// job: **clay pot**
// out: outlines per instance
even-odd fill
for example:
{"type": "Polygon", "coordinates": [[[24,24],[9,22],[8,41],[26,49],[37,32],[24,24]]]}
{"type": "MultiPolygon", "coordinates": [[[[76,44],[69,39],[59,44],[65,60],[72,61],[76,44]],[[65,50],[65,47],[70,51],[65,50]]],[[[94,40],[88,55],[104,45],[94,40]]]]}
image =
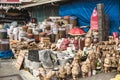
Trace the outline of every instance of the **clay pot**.
{"type": "Polygon", "coordinates": [[[32,32],[33,32],[31,28],[30,27],[27,31],[27,33],[32,34],[32,32]]]}
{"type": "Polygon", "coordinates": [[[28,26],[24,26],[22,27],[28,29],[28,26]]]}
{"type": "Polygon", "coordinates": [[[39,35],[34,35],[34,37],[35,41],[39,41],[39,35]]]}
{"type": "Polygon", "coordinates": [[[24,26],[22,27],[23,31],[27,32],[28,28],[28,26],[24,26]]]}
{"type": "Polygon", "coordinates": [[[40,38],[41,37],[43,37],[47,34],[44,32],[43,32],[39,33],[40,38]]]}
{"type": "Polygon", "coordinates": [[[51,26],[49,25],[47,25],[46,28],[47,30],[51,30],[51,26]]]}
{"type": "Polygon", "coordinates": [[[69,16],[64,16],[63,18],[66,20],[67,20],[71,17],[69,16]]]}
{"type": "Polygon", "coordinates": [[[28,33],[30,34],[27,34],[28,39],[29,38],[33,38],[34,36],[35,35],[28,33]]]}

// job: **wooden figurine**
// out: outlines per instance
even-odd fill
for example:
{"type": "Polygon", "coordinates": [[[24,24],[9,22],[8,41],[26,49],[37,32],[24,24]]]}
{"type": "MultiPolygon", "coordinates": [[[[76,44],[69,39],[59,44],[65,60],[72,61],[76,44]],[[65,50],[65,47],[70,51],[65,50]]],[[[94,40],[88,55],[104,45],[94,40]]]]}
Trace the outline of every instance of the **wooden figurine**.
{"type": "Polygon", "coordinates": [[[79,70],[80,66],[79,68],[79,65],[76,63],[75,62],[72,68],[72,74],[73,80],[78,80],[79,70]]]}
{"type": "Polygon", "coordinates": [[[51,46],[51,50],[56,51],[57,49],[56,44],[52,44],[51,46]]]}
{"type": "Polygon", "coordinates": [[[40,69],[39,67],[40,75],[39,76],[40,80],[44,80],[45,76],[46,76],[46,72],[44,68],[42,66],[40,69]]]}
{"type": "Polygon", "coordinates": [[[62,67],[64,66],[60,67],[59,72],[59,76],[60,80],[66,80],[66,71],[64,67],[62,67]]]}
{"type": "Polygon", "coordinates": [[[44,79],[45,80],[51,80],[55,75],[56,74],[55,71],[50,70],[46,75],[44,79]]]}
{"type": "Polygon", "coordinates": [[[111,67],[114,69],[116,69],[118,65],[116,55],[114,52],[111,58],[111,67]]]}
{"type": "Polygon", "coordinates": [[[82,50],[78,50],[78,53],[77,51],[76,56],[80,57],[79,58],[79,60],[82,56],[83,51],[82,50]]]}
{"type": "Polygon", "coordinates": [[[93,50],[89,52],[88,57],[90,59],[91,65],[91,69],[94,70],[96,69],[95,63],[96,59],[96,56],[93,50]]]}
{"type": "Polygon", "coordinates": [[[111,63],[110,54],[107,54],[105,59],[104,60],[104,69],[105,73],[106,73],[110,72],[111,63]]]}
{"type": "Polygon", "coordinates": [[[91,36],[92,35],[87,35],[85,39],[85,46],[88,47],[90,46],[92,41],[91,36]]]}
{"type": "Polygon", "coordinates": [[[73,67],[75,63],[79,65],[79,58],[80,60],[79,56],[75,55],[74,59],[73,60],[72,65],[73,67]]]}
{"type": "Polygon", "coordinates": [[[120,57],[118,61],[117,71],[120,72],[120,57]]]}
{"type": "Polygon", "coordinates": [[[69,80],[70,79],[71,71],[71,67],[70,63],[66,63],[65,68],[67,76],[67,79],[69,80]]]}
{"type": "Polygon", "coordinates": [[[40,75],[39,76],[40,80],[51,80],[55,75],[56,74],[55,71],[50,70],[46,75],[46,70],[45,69],[41,67],[40,69],[39,67],[40,75]]]}
{"type": "Polygon", "coordinates": [[[82,77],[84,78],[88,75],[89,69],[86,61],[82,63],[81,69],[82,73],[82,77]]]}
{"type": "Polygon", "coordinates": [[[86,59],[86,64],[88,68],[88,72],[89,70],[88,75],[89,76],[91,76],[91,63],[89,58],[86,59]]]}

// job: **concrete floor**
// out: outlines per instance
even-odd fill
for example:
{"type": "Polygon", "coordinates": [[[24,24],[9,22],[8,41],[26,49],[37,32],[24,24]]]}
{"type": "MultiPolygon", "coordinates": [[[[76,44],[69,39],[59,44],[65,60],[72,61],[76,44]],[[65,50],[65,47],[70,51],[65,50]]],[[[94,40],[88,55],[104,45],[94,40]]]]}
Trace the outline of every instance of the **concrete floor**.
{"type": "MultiPolygon", "coordinates": [[[[7,60],[0,60],[0,64],[1,62],[0,67],[0,76],[4,76],[16,74],[22,75],[20,76],[24,79],[22,80],[40,80],[38,79],[33,77],[29,72],[22,70],[20,70],[20,71],[15,68],[14,63],[14,62],[16,62],[11,59],[7,60]]],[[[111,80],[109,79],[115,77],[116,73],[110,73],[104,74],[106,73],[101,73],[99,74],[98,74],[94,76],[86,78],[82,79],[84,78],[78,79],[81,80],[111,80]]]]}

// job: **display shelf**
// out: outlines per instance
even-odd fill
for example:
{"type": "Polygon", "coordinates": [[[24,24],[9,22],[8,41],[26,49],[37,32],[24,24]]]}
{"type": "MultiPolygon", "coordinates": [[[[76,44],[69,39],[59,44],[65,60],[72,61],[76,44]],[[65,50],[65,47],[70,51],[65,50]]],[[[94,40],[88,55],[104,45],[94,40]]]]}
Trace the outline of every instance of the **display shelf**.
{"type": "MultiPolygon", "coordinates": [[[[14,21],[16,21],[21,24],[22,23],[27,22],[29,19],[29,15],[26,15],[22,13],[22,14],[14,16],[10,15],[6,15],[5,12],[4,13],[0,13],[0,23],[10,23],[14,21]]],[[[14,11],[13,13],[15,13],[14,11]]],[[[16,11],[16,13],[17,13],[17,12],[16,11]]],[[[9,14],[9,13],[8,12],[8,14],[9,14]]],[[[10,14],[11,14],[11,13],[10,12],[10,14]]],[[[19,13],[18,12],[18,14],[19,14],[19,13]]]]}
{"type": "Polygon", "coordinates": [[[0,19],[3,19],[14,20],[12,19],[17,20],[25,20],[25,18],[18,18],[14,17],[16,18],[8,17],[0,17],[0,19]]]}

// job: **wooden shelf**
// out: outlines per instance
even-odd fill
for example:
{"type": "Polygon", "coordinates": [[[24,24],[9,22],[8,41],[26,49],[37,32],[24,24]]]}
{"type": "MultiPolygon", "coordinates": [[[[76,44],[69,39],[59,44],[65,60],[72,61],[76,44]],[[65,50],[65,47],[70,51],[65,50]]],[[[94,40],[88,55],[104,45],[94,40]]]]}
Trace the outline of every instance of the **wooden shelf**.
{"type": "Polygon", "coordinates": [[[0,21],[1,19],[6,20],[27,20],[24,18],[16,18],[4,17],[0,17],[0,21]]]}

